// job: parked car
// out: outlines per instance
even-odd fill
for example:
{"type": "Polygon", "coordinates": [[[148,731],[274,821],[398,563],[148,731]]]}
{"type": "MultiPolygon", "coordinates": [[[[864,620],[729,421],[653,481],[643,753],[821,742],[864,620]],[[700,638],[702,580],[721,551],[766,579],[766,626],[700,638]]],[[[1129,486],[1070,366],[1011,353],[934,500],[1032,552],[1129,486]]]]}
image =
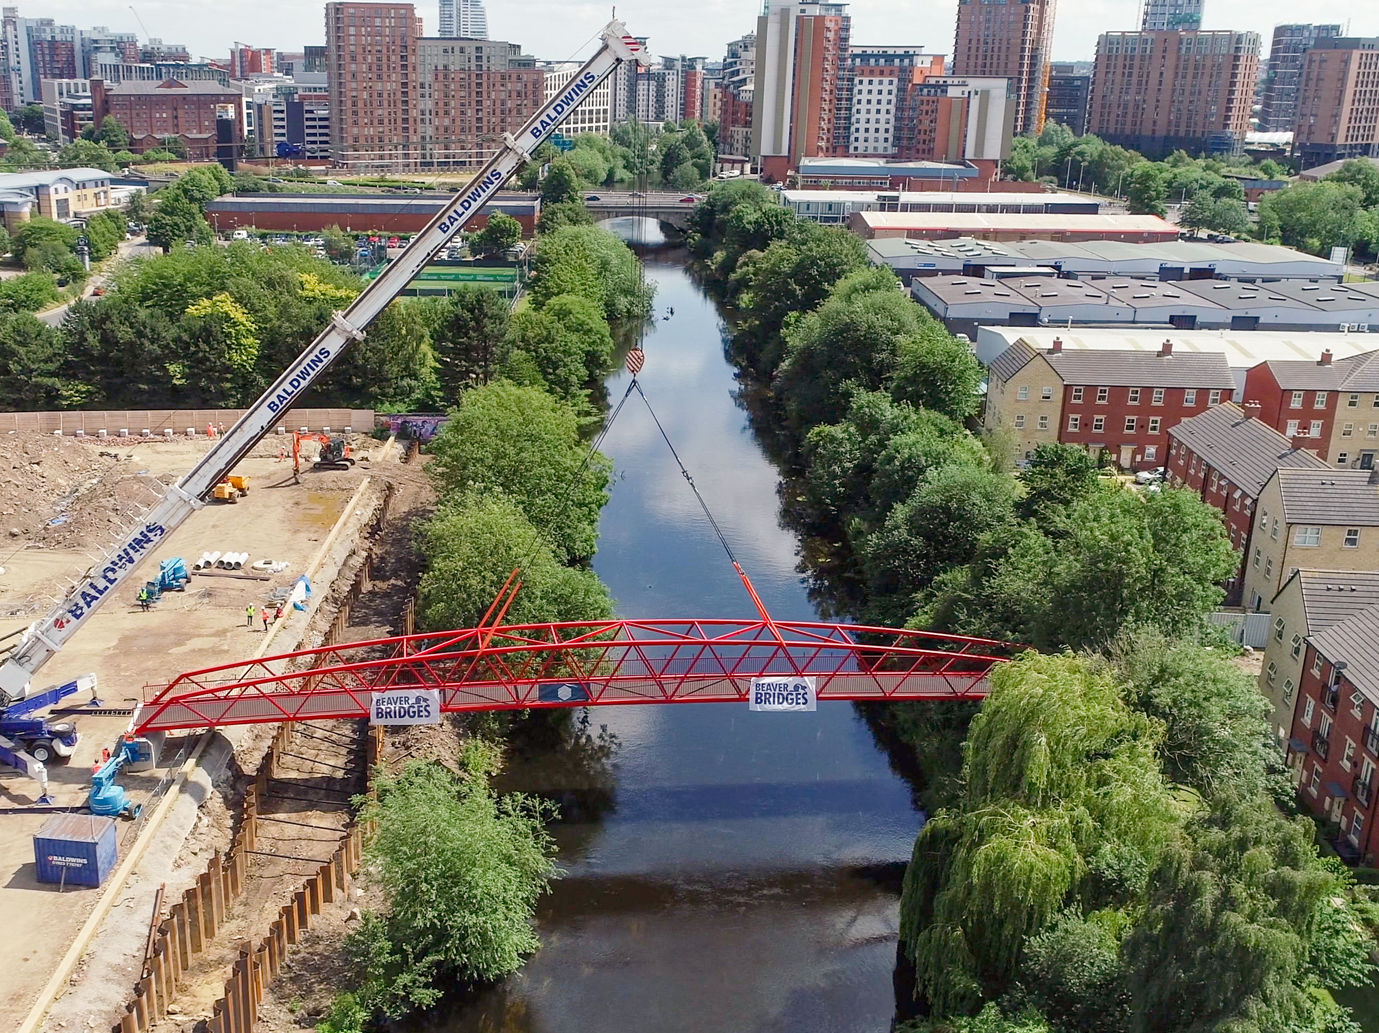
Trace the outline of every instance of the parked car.
{"type": "Polygon", "coordinates": [[[681,198],[680,199],[679,203],[686,204],[695,204],[699,203],[699,198],[693,195],[688,195],[681,198]]]}
{"type": "Polygon", "coordinates": [[[1165,476],[1165,468],[1161,466],[1148,470],[1142,470],[1136,473],[1135,478],[1136,484],[1145,485],[1161,482],[1165,476]]]}
{"type": "Polygon", "coordinates": [[[395,236],[388,238],[387,246],[390,248],[398,248],[401,243],[399,238],[395,236]]]}
{"type": "Polygon", "coordinates": [[[600,201],[603,199],[598,195],[592,194],[586,196],[585,200],[595,202],[600,201]]]}

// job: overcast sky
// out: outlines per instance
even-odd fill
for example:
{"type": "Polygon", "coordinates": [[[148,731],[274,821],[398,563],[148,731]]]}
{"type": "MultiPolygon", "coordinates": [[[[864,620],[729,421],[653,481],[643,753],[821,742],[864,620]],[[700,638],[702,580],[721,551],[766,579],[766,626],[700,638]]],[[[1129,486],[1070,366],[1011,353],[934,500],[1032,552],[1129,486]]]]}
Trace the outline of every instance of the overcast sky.
{"type": "MultiPolygon", "coordinates": [[[[224,57],[234,40],[289,51],[324,42],[323,2],[316,0],[138,0],[135,5],[149,35],[187,44],[194,56],[224,57]]],[[[634,0],[617,5],[632,34],[649,36],[653,52],[722,58],[726,41],[754,29],[758,5],[748,0],[679,0],[634,0]]],[[[491,37],[522,43],[526,51],[544,59],[560,60],[588,52],[585,42],[611,15],[607,5],[568,0],[486,0],[491,37]]],[[[850,5],[853,43],[921,45],[933,53],[951,52],[957,0],[857,0],[850,5]]],[[[1266,56],[1274,24],[1305,19],[1320,23],[1348,23],[1351,10],[1359,10],[1348,30],[1354,35],[1379,34],[1379,14],[1374,4],[1319,0],[1300,5],[1294,0],[1206,0],[1204,28],[1255,30],[1263,36],[1266,56]]],[[[1062,0],[1055,29],[1054,60],[1091,60],[1098,32],[1137,27],[1135,0],[1062,0]]],[[[48,17],[84,28],[102,24],[116,31],[142,32],[127,3],[108,0],[18,0],[22,17],[48,17]]],[[[429,34],[435,32],[439,20],[435,0],[416,4],[429,34]]]]}

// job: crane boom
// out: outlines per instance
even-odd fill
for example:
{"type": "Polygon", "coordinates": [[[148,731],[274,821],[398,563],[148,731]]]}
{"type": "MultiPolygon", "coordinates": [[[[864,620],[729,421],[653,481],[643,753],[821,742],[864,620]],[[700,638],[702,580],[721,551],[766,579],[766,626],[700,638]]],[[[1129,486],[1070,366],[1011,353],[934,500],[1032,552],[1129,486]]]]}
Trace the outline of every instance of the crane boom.
{"type": "Polygon", "coordinates": [[[65,644],[171,532],[205,504],[206,497],[246,454],[258,443],[353,341],[363,339],[364,329],[487,202],[580,103],[622,62],[635,60],[641,48],[636,39],[626,35],[623,23],[614,19],[601,32],[602,45],[557,95],[543,105],[517,135],[505,135],[499,151],[403,250],[401,254],[344,311],[335,313],[329,326],[210,449],[203,458],[150,509],[142,525],[132,530],[42,619],[33,624],[0,668],[0,707],[27,696],[32,676],[65,644]]]}

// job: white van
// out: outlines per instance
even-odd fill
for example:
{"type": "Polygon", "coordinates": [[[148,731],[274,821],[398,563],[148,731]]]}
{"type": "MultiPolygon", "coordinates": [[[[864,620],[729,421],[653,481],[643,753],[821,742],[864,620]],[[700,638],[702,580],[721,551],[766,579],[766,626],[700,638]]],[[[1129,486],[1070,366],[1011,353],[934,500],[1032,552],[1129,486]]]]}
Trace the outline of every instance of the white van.
{"type": "Polygon", "coordinates": [[[247,230],[243,229],[236,229],[232,235],[232,241],[249,241],[249,234],[247,230]]]}

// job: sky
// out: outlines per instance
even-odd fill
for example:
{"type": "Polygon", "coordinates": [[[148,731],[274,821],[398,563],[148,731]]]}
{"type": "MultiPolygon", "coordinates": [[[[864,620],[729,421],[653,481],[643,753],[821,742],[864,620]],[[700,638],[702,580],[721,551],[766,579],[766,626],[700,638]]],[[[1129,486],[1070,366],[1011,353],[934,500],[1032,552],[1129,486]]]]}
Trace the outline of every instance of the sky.
{"type": "MultiPolygon", "coordinates": [[[[324,2],[312,0],[137,0],[136,8],[148,31],[141,29],[128,3],[109,0],[18,0],[21,17],[47,17],[83,28],[98,25],[188,45],[193,56],[225,57],[233,41],[287,51],[324,42],[324,2]]],[[[726,42],[754,29],[759,6],[754,0],[623,0],[617,11],[634,35],[649,37],[652,53],[722,58],[726,42]]],[[[588,41],[611,16],[610,6],[571,0],[486,0],[491,38],[521,43],[526,52],[553,61],[588,55],[588,41]]],[[[951,53],[957,0],[855,0],[850,6],[854,44],[922,45],[932,53],[951,53]]],[[[1317,23],[1348,23],[1352,35],[1379,35],[1379,12],[1373,3],[1356,4],[1347,0],[1312,0],[1301,10],[1294,0],[1205,0],[1204,28],[1259,31],[1266,56],[1274,24],[1305,19],[1317,23]]],[[[1136,28],[1136,0],[1063,0],[1055,24],[1053,60],[1091,60],[1098,32],[1136,28]]],[[[435,33],[439,18],[435,0],[416,3],[427,33],[435,33]]]]}

